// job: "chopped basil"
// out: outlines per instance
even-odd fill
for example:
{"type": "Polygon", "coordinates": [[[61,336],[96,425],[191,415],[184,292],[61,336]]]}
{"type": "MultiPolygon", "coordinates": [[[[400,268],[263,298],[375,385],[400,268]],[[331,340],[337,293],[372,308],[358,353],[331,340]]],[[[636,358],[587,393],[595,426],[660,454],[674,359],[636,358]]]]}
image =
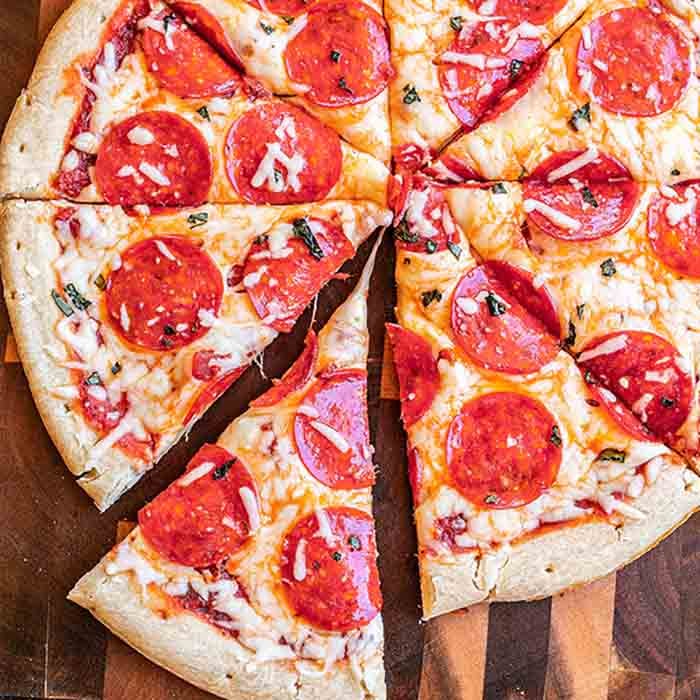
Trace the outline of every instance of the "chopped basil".
{"type": "Polygon", "coordinates": [[[341,561],[342,557],[342,553],[338,551],[334,551],[331,556],[332,556],[333,560],[337,562],[341,561]]]}
{"type": "Polygon", "coordinates": [[[595,383],[595,379],[592,373],[588,370],[587,369],[584,373],[584,381],[588,384],[593,384],[595,383]]]}
{"type": "Polygon", "coordinates": [[[622,463],[624,463],[626,459],[626,452],[624,451],[613,448],[605,448],[600,454],[598,458],[601,461],[612,461],[622,463]]]}
{"type": "Polygon", "coordinates": [[[576,314],[578,319],[581,320],[583,319],[584,312],[586,304],[585,303],[581,303],[576,306],[576,314]]]}
{"type": "Polygon", "coordinates": [[[95,285],[98,289],[103,290],[106,288],[106,281],[103,275],[100,272],[94,282],[95,285]]]}
{"type": "Polygon", "coordinates": [[[282,15],[281,17],[284,22],[289,25],[293,24],[295,20],[295,18],[290,16],[286,16],[282,15]]]}
{"type": "Polygon", "coordinates": [[[176,334],[176,331],[174,327],[168,324],[166,324],[163,330],[165,335],[171,336],[176,334]]]}
{"type": "Polygon", "coordinates": [[[447,243],[447,248],[458,261],[460,258],[462,253],[462,249],[459,245],[448,240],[447,243]]]}
{"type": "Polygon", "coordinates": [[[415,243],[419,241],[419,236],[410,231],[405,215],[400,223],[393,228],[394,237],[406,243],[415,243]]]}
{"type": "Polygon", "coordinates": [[[673,168],[671,171],[671,175],[675,177],[679,176],[680,174],[680,170],[676,168],[673,168]]]}
{"type": "Polygon", "coordinates": [[[676,404],[676,400],[662,395],[661,400],[661,405],[666,408],[670,408],[674,406],[676,404]]]}
{"type": "Polygon", "coordinates": [[[199,115],[204,119],[208,121],[211,121],[210,115],[207,106],[203,106],[196,110],[199,115]]]}
{"type": "Polygon", "coordinates": [[[334,63],[338,63],[340,59],[341,55],[341,53],[340,52],[336,50],[332,50],[330,54],[330,58],[334,63]]]}
{"type": "Polygon", "coordinates": [[[262,21],[260,21],[260,25],[263,30],[267,35],[271,35],[275,30],[276,29],[272,26],[267,24],[262,21]]]}
{"type": "Polygon", "coordinates": [[[122,371],[122,366],[120,362],[116,361],[111,368],[111,371],[113,375],[115,375],[122,371]]]}
{"type": "Polygon", "coordinates": [[[228,460],[215,469],[213,473],[213,480],[219,480],[225,477],[233,466],[236,460],[235,459],[228,460]]]}
{"type": "Polygon", "coordinates": [[[359,538],[355,535],[351,535],[348,539],[348,544],[352,550],[356,551],[361,549],[361,542],[359,538]]]}
{"type": "Polygon", "coordinates": [[[427,291],[421,294],[421,300],[424,307],[428,307],[433,301],[442,301],[442,293],[436,289],[432,289],[434,290],[427,291]]]}
{"type": "Polygon", "coordinates": [[[426,251],[431,254],[435,252],[436,251],[438,246],[436,242],[432,240],[427,240],[425,246],[426,244],[426,251]]]}
{"type": "Polygon", "coordinates": [[[51,296],[55,303],[59,309],[66,317],[70,317],[74,313],[73,309],[57,291],[53,290],[51,292],[51,296]]]}
{"type": "Polygon", "coordinates": [[[274,168],[273,171],[273,175],[275,183],[280,183],[282,180],[282,173],[278,168],[274,168]]]}
{"type": "Polygon", "coordinates": [[[417,92],[415,86],[410,84],[406,84],[403,88],[404,95],[403,98],[403,103],[408,105],[412,104],[416,102],[421,102],[421,98],[417,92]]]}
{"type": "Polygon", "coordinates": [[[341,77],[338,81],[338,85],[341,89],[350,94],[353,94],[353,90],[348,86],[346,81],[344,77],[341,77]]]}
{"type": "Polygon", "coordinates": [[[595,208],[598,208],[598,204],[592,192],[588,186],[584,186],[582,189],[582,195],[584,202],[595,208]]]}
{"type": "Polygon", "coordinates": [[[491,186],[491,192],[495,194],[507,194],[507,190],[504,184],[500,182],[491,186]]]}
{"type": "Polygon", "coordinates": [[[522,61],[517,59],[512,59],[509,66],[509,73],[511,80],[516,78],[522,69],[523,65],[524,65],[522,61]]]}
{"type": "Polygon", "coordinates": [[[562,343],[563,347],[570,347],[574,345],[576,341],[577,336],[577,332],[575,324],[569,319],[568,326],[568,331],[567,336],[563,339],[562,343]]]}
{"type": "Polygon", "coordinates": [[[560,447],[562,444],[562,439],[559,427],[555,424],[552,429],[550,436],[550,442],[557,447],[560,447]]]}
{"type": "Polygon", "coordinates": [[[253,242],[257,245],[264,245],[268,242],[268,238],[267,234],[263,234],[258,236],[257,236],[253,242]]]}
{"type": "Polygon", "coordinates": [[[306,219],[300,218],[293,221],[293,229],[294,233],[297,237],[301,238],[309,250],[310,254],[317,260],[321,260],[324,256],[324,254],[306,219]]]}
{"type": "Polygon", "coordinates": [[[178,17],[173,13],[168,13],[163,19],[164,32],[167,35],[169,28],[170,23],[175,21],[178,17]]]}
{"type": "Polygon", "coordinates": [[[586,103],[573,112],[569,120],[569,124],[574,131],[579,131],[581,126],[580,122],[585,121],[591,124],[590,103],[586,103]]]}
{"type": "Polygon", "coordinates": [[[493,316],[498,316],[503,315],[506,311],[506,306],[494,293],[489,291],[485,299],[487,305],[490,313],[493,316]]]}
{"type": "Polygon", "coordinates": [[[208,212],[200,212],[191,214],[187,218],[187,222],[189,226],[193,229],[208,223],[208,212]]]}
{"type": "Polygon", "coordinates": [[[463,21],[463,16],[452,16],[449,22],[452,29],[456,31],[460,31],[462,27],[463,21]]]}
{"type": "Polygon", "coordinates": [[[494,504],[498,504],[500,500],[498,496],[495,494],[488,494],[484,499],[484,503],[490,505],[494,504]]]}
{"type": "Polygon", "coordinates": [[[601,263],[600,266],[603,277],[612,277],[617,272],[614,260],[612,258],[608,258],[601,263]]]}
{"type": "Polygon", "coordinates": [[[66,293],[75,308],[82,311],[88,308],[92,303],[83,296],[75,286],[73,283],[69,283],[65,288],[66,293]]]}
{"type": "Polygon", "coordinates": [[[85,380],[85,383],[92,386],[100,385],[102,383],[99,374],[95,371],[90,374],[85,380]]]}

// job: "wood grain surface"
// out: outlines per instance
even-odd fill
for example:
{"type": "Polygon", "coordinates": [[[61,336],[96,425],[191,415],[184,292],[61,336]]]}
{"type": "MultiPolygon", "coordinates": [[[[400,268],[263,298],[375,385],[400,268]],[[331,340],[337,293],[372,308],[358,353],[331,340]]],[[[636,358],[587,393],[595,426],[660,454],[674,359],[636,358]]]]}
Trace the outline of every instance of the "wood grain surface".
{"type": "MultiPolygon", "coordinates": [[[[382,327],[392,318],[394,299],[392,243],[386,240],[373,282],[371,299],[370,416],[379,472],[375,504],[385,605],[387,677],[391,700],[700,700],[700,518],[696,516],[653,551],[618,574],[556,598],[533,603],[482,605],[421,624],[415,543],[396,384],[382,327]]],[[[201,444],[216,437],[270,383],[255,370],[248,371],[193,430],[188,441],[175,448],[151,474],[104,515],[99,515],[68,473],[41,424],[16,355],[4,307],[0,311],[0,446],[0,551],[5,559],[0,569],[0,698],[41,698],[89,700],[202,700],[208,696],[153,665],[109,634],[83,610],[65,601],[67,590],[112,546],[118,522],[133,520],[138,509],[173,480],[201,444]]],[[[17,94],[28,78],[37,47],[68,1],[64,0],[0,0],[0,123],[4,124],[17,94]]],[[[279,339],[264,356],[266,376],[279,377],[300,352],[310,319],[308,312],[291,335],[279,339]]],[[[354,285],[352,280],[332,282],[319,298],[318,325],[325,321],[354,285]]],[[[369,251],[367,245],[345,270],[356,275],[369,251]]]]}

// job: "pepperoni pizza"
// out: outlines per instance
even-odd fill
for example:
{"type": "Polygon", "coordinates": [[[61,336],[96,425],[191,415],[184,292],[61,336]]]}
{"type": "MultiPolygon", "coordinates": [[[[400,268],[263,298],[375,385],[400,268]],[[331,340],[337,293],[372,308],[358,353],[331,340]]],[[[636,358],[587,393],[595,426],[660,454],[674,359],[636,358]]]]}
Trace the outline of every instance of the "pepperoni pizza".
{"type": "Polygon", "coordinates": [[[366,399],[368,338],[366,300],[373,259],[354,292],[317,337],[311,330],[303,353],[279,383],[252,403],[249,410],[230,425],[215,445],[204,445],[189,462],[182,476],[138,513],[139,526],[92,570],[79,581],[69,596],[146,656],[202,688],[230,699],[330,697],[328,690],[343,698],[359,700],[385,697],[382,651],[383,633],[371,495],[374,478],[366,399]]]}

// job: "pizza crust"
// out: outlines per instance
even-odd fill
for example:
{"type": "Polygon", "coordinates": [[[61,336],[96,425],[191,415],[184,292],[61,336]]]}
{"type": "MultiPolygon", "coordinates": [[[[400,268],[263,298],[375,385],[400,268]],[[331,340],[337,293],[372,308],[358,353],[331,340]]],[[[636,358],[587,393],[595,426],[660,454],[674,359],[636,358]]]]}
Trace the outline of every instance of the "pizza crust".
{"type": "Polygon", "coordinates": [[[455,564],[421,560],[421,585],[423,593],[424,618],[428,619],[485,600],[496,602],[531,600],[548,597],[607,575],[640,557],[687,520],[700,506],[700,495],[694,477],[688,485],[685,480],[686,469],[678,460],[666,466],[655,483],[633,502],[636,507],[650,515],[641,521],[626,520],[619,528],[600,519],[550,530],[540,536],[532,536],[512,546],[504,556],[489,555],[497,571],[484,576],[483,565],[475,552],[460,556],[455,564]],[[483,585],[492,573],[496,573],[493,585],[483,585]]]}

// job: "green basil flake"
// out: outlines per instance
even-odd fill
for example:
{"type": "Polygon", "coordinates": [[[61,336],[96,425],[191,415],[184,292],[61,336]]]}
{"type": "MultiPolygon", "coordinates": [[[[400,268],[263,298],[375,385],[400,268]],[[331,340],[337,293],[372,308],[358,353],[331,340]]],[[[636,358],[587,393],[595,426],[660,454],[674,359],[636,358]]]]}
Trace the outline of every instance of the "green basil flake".
{"type": "Polygon", "coordinates": [[[174,13],[171,13],[166,15],[163,19],[164,32],[167,35],[169,28],[170,23],[176,21],[177,17],[174,13]]]}
{"type": "Polygon", "coordinates": [[[562,445],[562,439],[559,427],[555,424],[552,429],[550,436],[550,441],[554,446],[559,447],[562,445]]]}
{"type": "Polygon", "coordinates": [[[494,505],[499,503],[500,501],[499,497],[495,494],[492,493],[487,495],[484,499],[484,503],[490,505],[494,505]]]}
{"type": "Polygon", "coordinates": [[[523,61],[516,59],[512,59],[509,66],[509,74],[511,80],[515,79],[521,71],[524,64],[523,61]]]}
{"type": "Polygon", "coordinates": [[[434,289],[421,293],[421,300],[424,307],[428,307],[429,305],[435,301],[442,301],[442,294],[438,289],[434,289]]]}
{"type": "Polygon", "coordinates": [[[84,297],[75,286],[72,282],[65,286],[65,291],[73,305],[77,309],[82,311],[88,308],[93,303],[84,297]]]}
{"type": "Polygon", "coordinates": [[[334,551],[331,556],[332,556],[333,560],[337,562],[341,561],[342,557],[342,553],[338,551],[334,551]]]}
{"type": "Polygon", "coordinates": [[[193,229],[206,224],[208,221],[209,217],[207,212],[199,212],[191,214],[187,217],[187,222],[189,226],[193,229]]]}
{"type": "Polygon", "coordinates": [[[261,246],[266,244],[268,240],[268,236],[267,234],[264,234],[257,236],[253,242],[257,245],[261,245],[261,246]]]}
{"type": "Polygon", "coordinates": [[[120,362],[116,361],[111,368],[111,371],[113,375],[115,375],[122,371],[122,366],[120,362]]]}
{"type": "Polygon", "coordinates": [[[233,466],[236,460],[235,459],[228,460],[215,469],[213,473],[213,479],[218,480],[223,479],[228,473],[233,466]]]}
{"type": "Polygon", "coordinates": [[[614,260],[612,258],[608,258],[601,263],[600,266],[603,277],[610,277],[614,276],[617,272],[614,260]]]}
{"type": "Polygon", "coordinates": [[[211,121],[210,115],[207,106],[203,106],[196,110],[199,115],[204,119],[208,121],[211,121]]]}
{"type": "Polygon", "coordinates": [[[432,240],[427,240],[425,245],[427,253],[431,254],[435,252],[436,251],[438,246],[436,242],[432,240]]]}
{"type": "Polygon", "coordinates": [[[583,319],[584,312],[586,305],[585,303],[581,303],[576,306],[576,314],[578,319],[581,320],[583,319]]]}
{"type": "Polygon", "coordinates": [[[73,316],[74,310],[56,290],[51,290],[51,296],[57,306],[62,313],[67,317],[73,316]]]}
{"type": "Polygon", "coordinates": [[[461,257],[462,251],[461,247],[457,244],[451,241],[447,241],[447,248],[458,261],[461,257]]]}
{"type": "Polygon", "coordinates": [[[493,316],[498,316],[503,315],[506,311],[506,304],[497,297],[493,292],[489,291],[485,299],[487,305],[490,313],[493,316]]]}
{"type": "Polygon", "coordinates": [[[680,170],[677,168],[673,168],[671,171],[671,176],[672,176],[676,177],[680,175],[680,170]]]}
{"type": "Polygon", "coordinates": [[[354,535],[350,535],[348,539],[348,544],[352,550],[357,551],[361,549],[361,543],[360,538],[354,535]]]}
{"type": "Polygon", "coordinates": [[[419,240],[419,236],[410,231],[405,215],[399,224],[393,228],[393,233],[395,238],[406,243],[417,243],[419,240]]]}
{"type": "Polygon", "coordinates": [[[295,18],[290,16],[286,16],[282,15],[281,17],[284,22],[289,25],[293,24],[295,20],[295,18]]]}
{"type": "Polygon", "coordinates": [[[171,336],[176,334],[176,330],[172,325],[166,324],[163,330],[165,335],[171,336]]]}
{"type": "Polygon", "coordinates": [[[332,62],[337,63],[339,62],[341,56],[340,52],[336,50],[332,50],[330,53],[330,58],[332,62]]]}
{"type": "Polygon", "coordinates": [[[304,218],[294,220],[293,225],[293,229],[294,233],[297,237],[301,238],[309,250],[310,254],[317,260],[320,260],[325,256],[317,240],[307,222],[304,218]]]}
{"type": "Polygon", "coordinates": [[[100,385],[102,383],[99,374],[95,371],[90,374],[85,380],[85,383],[92,386],[100,385]]]}
{"type": "Polygon", "coordinates": [[[573,111],[568,123],[574,131],[580,131],[580,122],[585,121],[591,124],[590,103],[587,103],[573,111]]]}
{"type": "Polygon", "coordinates": [[[491,189],[492,193],[497,194],[507,194],[507,190],[504,184],[500,182],[491,186],[491,189]]]}
{"type": "Polygon", "coordinates": [[[576,342],[577,332],[575,324],[569,319],[568,326],[568,331],[567,335],[562,342],[563,347],[569,347],[573,346],[576,342]]]}
{"type": "Polygon", "coordinates": [[[584,376],[584,381],[588,384],[593,384],[595,383],[595,379],[592,373],[588,370],[587,369],[584,373],[583,378],[584,376]]]}
{"type": "Polygon", "coordinates": [[[462,27],[463,23],[463,16],[452,16],[449,22],[452,29],[456,31],[460,31],[462,27]]]}
{"type": "Polygon", "coordinates": [[[341,89],[350,94],[353,94],[353,90],[348,86],[346,81],[344,77],[341,77],[338,81],[338,85],[341,89]]]}
{"type": "Polygon", "coordinates": [[[661,399],[661,403],[663,407],[668,408],[675,406],[676,402],[677,401],[673,399],[662,395],[661,399]]]}
{"type": "Polygon", "coordinates": [[[403,98],[403,103],[408,105],[412,104],[416,102],[421,102],[421,99],[414,85],[406,84],[403,88],[404,95],[403,98]]]}
{"type": "Polygon", "coordinates": [[[272,26],[267,24],[262,21],[260,21],[260,25],[263,30],[267,35],[271,35],[275,30],[276,29],[272,26]]]}
{"type": "Polygon", "coordinates": [[[106,281],[103,275],[100,272],[94,281],[95,286],[103,292],[106,287],[106,281]]]}
{"type": "Polygon", "coordinates": [[[612,461],[622,463],[624,463],[626,459],[626,452],[624,451],[613,448],[607,448],[602,451],[598,457],[599,461],[612,461]]]}
{"type": "Polygon", "coordinates": [[[588,186],[584,186],[582,189],[582,195],[584,202],[595,208],[598,208],[598,204],[592,192],[588,186]]]}

